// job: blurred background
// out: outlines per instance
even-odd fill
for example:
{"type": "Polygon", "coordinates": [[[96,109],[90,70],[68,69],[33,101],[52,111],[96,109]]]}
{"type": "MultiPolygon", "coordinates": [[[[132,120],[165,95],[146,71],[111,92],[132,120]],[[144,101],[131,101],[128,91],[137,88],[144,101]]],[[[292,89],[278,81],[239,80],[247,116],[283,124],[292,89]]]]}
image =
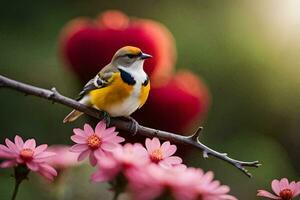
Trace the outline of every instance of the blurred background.
{"type": "MultiPolygon", "coordinates": [[[[104,1],[98,0],[84,1],[80,0],[68,1],[22,1],[16,2],[2,0],[0,10],[0,74],[15,79],[45,88],[56,87],[60,93],[75,98],[82,85],[83,81],[70,64],[66,63],[67,56],[62,54],[63,42],[62,29],[72,19],[83,16],[96,19],[99,14],[110,9],[118,10],[131,17],[150,19],[162,23],[173,35],[174,56],[172,64],[172,77],[179,70],[190,70],[197,78],[197,85],[184,85],[186,90],[196,87],[204,92],[196,95],[202,107],[190,124],[180,128],[162,127],[179,133],[190,134],[196,125],[204,125],[204,130],[200,139],[207,145],[219,151],[228,153],[234,158],[248,161],[259,160],[264,165],[257,169],[250,169],[254,177],[250,179],[236,169],[224,162],[213,158],[203,160],[200,151],[188,151],[183,160],[190,165],[214,171],[217,180],[231,187],[231,193],[240,199],[247,200],[255,199],[257,189],[270,187],[271,179],[284,177],[299,181],[300,173],[299,143],[300,139],[300,77],[300,0],[285,0],[221,1],[217,0],[164,1],[153,0],[143,1],[104,1]]],[[[0,141],[18,134],[25,138],[34,137],[39,143],[58,144],[72,144],[69,138],[74,127],[82,127],[87,118],[83,118],[71,124],[62,124],[62,119],[70,110],[69,108],[30,96],[26,97],[22,94],[8,89],[0,89],[0,141]]],[[[80,166],[70,171],[61,190],[65,191],[62,199],[100,199],[99,194],[110,195],[105,184],[91,184],[88,180],[92,169],[87,166],[80,166]]],[[[47,192],[52,187],[38,180],[23,183],[19,193],[19,199],[56,199],[47,192]]],[[[10,176],[11,169],[0,171],[0,199],[9,199],[13,185],[13,180],[10,176]]],[[[147,118],[143,124],[152,123],[149,112],[142,109],[137,118],[147,118]]],[[[183,108],[176,116],[182,121],[190,114],[183,108]]],[[[152,126],[160,127],[159,121],[152,126]]],[[[170,117],[175,114],[170,111],[170,117]]],[[[159,48],[166,48],[162,44],[159,48]]]]}

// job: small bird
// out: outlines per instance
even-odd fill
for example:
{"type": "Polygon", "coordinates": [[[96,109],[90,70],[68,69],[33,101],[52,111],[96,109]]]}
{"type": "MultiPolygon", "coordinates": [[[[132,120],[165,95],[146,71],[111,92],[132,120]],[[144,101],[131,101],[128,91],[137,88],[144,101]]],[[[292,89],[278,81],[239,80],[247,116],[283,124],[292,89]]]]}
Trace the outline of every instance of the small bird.
{"type": "MultiPolygon", "coordinates": [[[[85,85],[79,95],[78,101],[83,104],[88,106],[92,106],[107,113],[112,117],[125,117],[134,120],[129,116],[138,109],[142,107],[147,100],[150,88],[150,81],[148,76],[143,69],[145,59],[151,58],[153,56],[142,52],[139,48],[131,46],[125,46],[118,50],[113,57],[110,63],[100,70],[100,72],[85,85]]],[[[76,110],[74,110],[67,115],[63,121],[65,123],[74,121],[84,113],[76,110]]]]}

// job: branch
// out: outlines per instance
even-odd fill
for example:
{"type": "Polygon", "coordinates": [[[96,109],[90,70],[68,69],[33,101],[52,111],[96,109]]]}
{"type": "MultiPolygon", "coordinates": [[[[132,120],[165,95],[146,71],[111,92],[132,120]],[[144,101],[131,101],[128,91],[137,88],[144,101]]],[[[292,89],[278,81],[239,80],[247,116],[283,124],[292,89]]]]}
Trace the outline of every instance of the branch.
{"type": "MultiPolygon", "coordinates": [[[[210,155],[217,158],[227,162],[237,168],[249,177],[252,177],[245,167],[259,167],[260,165],[259,161],[247,162],[236,160],[231,158],[225,153],[221,153],[214,150],[201,143],[199,140],[199,135],[203,127],[199,127],[195,133],[190,136],[186,136],[178,135],[173,133],[150,128],[140,125],[138,125],[137,133],[144,136],[149,137],[153,137],[155,136],[163,140],[168,140],[176,143],[180,143],[186,145],[190,145],[194,147],[203,151],[203,157],[206,158],[210,155]]],[[[57,92],[57,91],[54,87],[50,90],[44,89],[23,83],[10,79],[0,75],[0,88],[4,87],[19,91],[24,93],[27,95],[32,95],[52,101],[80,111],[88,115],[99,119],[103,119],[103,113],[100,111],[91,107],[82,104],[70,98],[64,96],[57,92]]],[[[119,129],[124,131],[131,132],[132,122],[118,118],[111,118],[111,124],[115,126],[119,129]]]]}

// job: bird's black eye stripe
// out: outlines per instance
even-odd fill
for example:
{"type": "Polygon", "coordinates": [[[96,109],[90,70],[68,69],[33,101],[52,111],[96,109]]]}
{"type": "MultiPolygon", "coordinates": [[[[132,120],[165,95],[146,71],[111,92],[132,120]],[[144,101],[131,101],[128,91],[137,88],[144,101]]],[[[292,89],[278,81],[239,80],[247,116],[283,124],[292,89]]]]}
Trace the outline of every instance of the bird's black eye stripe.
{"type": "Polygon", "coordinates": [[[132,58],[136,57],[136,55],[132,54],[127,54],[126,56],[131,59],[132,58]]]}
{"type": "Polygon", "coordinates": [[[137,54],[125,54],[124,57],[127,57],[131,59],[136,57],[140,57],[142,54],[142,52],[141,52],[137,54]]]}

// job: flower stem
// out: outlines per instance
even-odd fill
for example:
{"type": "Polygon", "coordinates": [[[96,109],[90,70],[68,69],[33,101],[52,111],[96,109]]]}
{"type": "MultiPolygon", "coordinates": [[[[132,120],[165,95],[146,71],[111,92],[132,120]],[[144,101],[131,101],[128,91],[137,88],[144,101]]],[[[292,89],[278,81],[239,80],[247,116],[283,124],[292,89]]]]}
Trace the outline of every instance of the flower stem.
{"type": "Polygon", "coordinates": [[[18,166],[14,168],[14,172],[15,184],[11,200],[15,200],[18,192],[19,187],[23,180],[28,179],[28,177],[27,177],[30,171],[25,165],[18,165],[18,166]]]}
{"type": "Polygon", "coordinates": [[[17,180],[16,178],[15,183],[13,194],[11,200],[15,200],[18,192],[19,187],[22,181],[23,180],[17,180]]]}
{"type": "Polygon", "coordinates": [[[127,185],[127,181],[124,175],[122,174],[118,174],[120,175],[117,175],[115,179],[112,181],[110,183],[112,187],[112,189],[114,192],[113,200],[117,200],[119,196],[119,195],[125,191],[127,185]]]}

